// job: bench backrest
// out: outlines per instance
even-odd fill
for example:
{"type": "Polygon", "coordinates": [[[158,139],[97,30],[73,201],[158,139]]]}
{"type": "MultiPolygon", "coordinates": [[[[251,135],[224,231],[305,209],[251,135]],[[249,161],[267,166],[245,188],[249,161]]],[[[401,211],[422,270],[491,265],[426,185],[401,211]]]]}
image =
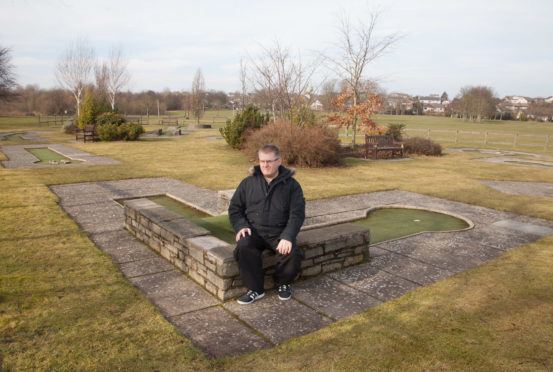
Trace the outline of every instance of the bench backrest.
{"type": "Polygon", "coordinates": [[[90,133],[94,132],[95,126],[94,124],[85,124],[84,128],[84,132],[90,133]]]}
{"type": "Polygon", "coordinates": [[[394,137],[391,135],[383,135],[373,136],[365,135],[365,142],[366,144],[377,145],[392,145],[394,142],[394,137]]]}

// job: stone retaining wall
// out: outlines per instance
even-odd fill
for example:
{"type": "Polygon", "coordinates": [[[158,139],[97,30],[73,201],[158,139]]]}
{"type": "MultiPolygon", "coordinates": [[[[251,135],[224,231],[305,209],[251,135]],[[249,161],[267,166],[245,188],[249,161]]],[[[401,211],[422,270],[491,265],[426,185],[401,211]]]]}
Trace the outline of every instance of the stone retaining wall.
{"type": "MultiPolygon", "coordinates": [[[[245,290],[240,280],[238,266],[233,256],[234,245],[229,244],[211,235],[209,231],[188,221],[183,217],[147,199],[137,199],[125,201],[125,227],[135,236],[156,251],[174,265],[185,272],[207,290],[223,301],[241,295],[245,290]]],[[[297,240],[298,246],[304,254],[300,278],[305,278],[336,270],[359,263],[369,258],[369,249],[370,233],[368,229],[354,224],[342,224],[299,232],[297,240]]],[[[265,289],[274,287],[272,275],[274,273],[275,255],[266,250],[263,254],[263,263],[265,270],[265,289]]]]}

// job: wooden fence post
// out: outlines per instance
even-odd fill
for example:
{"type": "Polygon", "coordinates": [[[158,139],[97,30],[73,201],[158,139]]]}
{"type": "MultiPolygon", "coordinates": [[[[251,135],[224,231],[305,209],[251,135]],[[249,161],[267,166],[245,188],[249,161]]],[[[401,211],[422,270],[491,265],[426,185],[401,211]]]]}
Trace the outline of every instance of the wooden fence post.
{"type": "Polygon", "coordinates": [[[547,150],[549,145],[549,135],[546,135],[544,147],[544,150],[547,150]]]}
{"type": "Polygon", "coordinates": [[[516,133],[514,134],[513,147],[516,148],[517,144],[517,139],[518,133],[516,133]]]}
{"type": "Polygon", "coordinates": [[[427,134],[427,139],[430,139],[430,133],[431,129],[429,128],[428,127],[427,134]]]}
{"type": "Polygon", "coordinates": [[[455,138],[455,144],[459,143],[458,142],[459,131],[457,128],[455,138]]]}
{"type": "Polygon", "coordinates": [[[487,145],[488,132],[486,130],[484,137],[484,144],[487,145]]]}

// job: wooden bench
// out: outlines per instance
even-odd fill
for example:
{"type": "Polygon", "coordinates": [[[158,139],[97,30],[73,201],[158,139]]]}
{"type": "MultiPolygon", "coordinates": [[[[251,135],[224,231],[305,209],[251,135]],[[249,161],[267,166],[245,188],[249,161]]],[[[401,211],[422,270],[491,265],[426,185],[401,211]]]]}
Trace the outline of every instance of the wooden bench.
{"type": "Polygon", "coordinates": [[[162,119],[161,122],[162,127],[165,124],[173,124],[178,125],[178,119],[176,118],[172,119],[162,119]]]}
{"type": "Polygon", "coordinates": [[[75,133],[77,142],[80,138],[82,138],[84,143],[88,141],[86,140],[93,141],[97,138],[94,124],[86,124],[83,129],[77,129],[75,133]]]}
{"type": "Polygon", "coordinates": [[[396,153],[403,157],[404,153],[404,147],[403,143],[399,143],[394,141],[394,137],[390,135],[373,136],[365,135],[365,158],[367,159],[370,153],[372,154],[372,158],[376,160],[379,151],[391,151],[392,159],[396,153]]]}

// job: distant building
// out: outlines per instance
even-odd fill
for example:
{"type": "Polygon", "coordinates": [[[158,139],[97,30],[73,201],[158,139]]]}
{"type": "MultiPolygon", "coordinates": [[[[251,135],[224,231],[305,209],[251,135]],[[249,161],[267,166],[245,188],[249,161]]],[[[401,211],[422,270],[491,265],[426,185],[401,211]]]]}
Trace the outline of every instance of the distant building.
{"type": "Polygon", "coordinates": [[[413,106],[413,99],[409,95],[401,93],[390,93],[386,98],[385,102],[383,106],[385,112],[399,113],[407,111],[412,110],[413,106]]]}
{"type": "Polygon", "coordinates": [[[311,105],[311,109],[315,111],[321,111],[323,109],[323,105],[317,98],[311,105]]]}

